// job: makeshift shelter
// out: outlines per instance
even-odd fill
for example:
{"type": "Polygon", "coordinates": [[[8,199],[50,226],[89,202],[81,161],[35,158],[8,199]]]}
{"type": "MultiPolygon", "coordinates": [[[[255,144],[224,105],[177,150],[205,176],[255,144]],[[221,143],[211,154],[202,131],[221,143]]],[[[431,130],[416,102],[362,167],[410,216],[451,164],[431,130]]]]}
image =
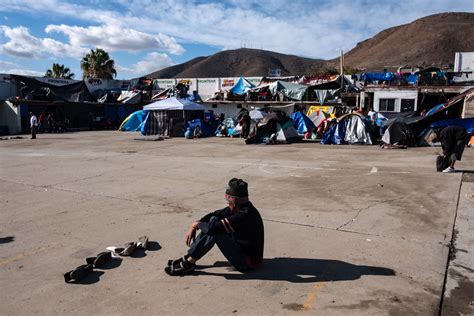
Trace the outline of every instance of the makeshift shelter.
{"type": "Polygon", "coordinates": [[[352,113],[341,116],[337,119],[333,119],[332,124],[328,131],[324,135],[321,144],[372,144],[371,137],[365,122],[362,116],[356,113],[352,113]]]}
{"type": "Polygon", "coordinates": [[[176,136],[183,136],[185,123],[194,119],[204,119],[204,107],[201,105],[185,99],[179,99],[175,97],[171,97],[171,98],[160,100],[143,107],[143,110],[149,111],[149,114],[141,131],[143,135],[153,135],[176,136]]]}
{"type": "Polygon", "coordinates": [[[123,121],[119,128],[120,131],[140,131],[145,121],[148,112],[144,110],[140,110],[132,113],[123,121]]]}
{"type": "Polygon", "coordinates": [[[189,128],[193,134],[196,127],[199,127],[201,132],[201,137],[207,137],[214,136],[214,131],[212,127],[202,119],[194,119],[194,120],[187,122],[186,121],[185,128],[183,129],[187,130],[189,128]]]}
{"type": "Polygon", "coordinates": [[[254,120],[258,122],[262,120],[262,119],[268,115],[268,113],[258,110],[254,109],[256,110],[251,110],[249,113],[251,119],[254,120]]]}
{"type": "MultiPolygon", "coordinates": [[[[299,101],[302,100],[305,93],[307,89],[307,86],[289,82],[282,81],[278,80],[278,81],[273,82],[268,85],[268,89],[273,96],[279,96],[291,100],[295,100],[299,101]]],[[[282,101],[284,100],[279,100],[282,101]]]]}
{"type": "Polygon", "coordinates": [[[300,112],[295,112],[290,115],[290,117],[293,122],[295,128],[300,135],[304,135],[306,132],[314,130],[316,126],[315,125],[307,116],[300,112]]]}
{"type": "Polygon", "coordinates": [[[436,132],[440,130],[445,127],[452,126],[460,126],[464,127],[469,135],[474,135],[474,118],[467,118],[463,119],[452,119],[434,122],[426,129],[420,134],[419,139],[418,145],[423,146],[430,145],[429,137],[431,133],[436,132]]]}
{"type": "MultiPolygon", "coordinates": [[[[409,125],[404,122],[397,120],[399,121],[395,121],[386,129],[382,138],[382,142],[386,145],[394,145],[404,147],[412,147],[416,146],[417,142],[416,137],[409,125]]],[[[389,148],[394,148],[392,147],[386,147],[389,148]]]]}
{"type": "Polygon", "coordinates": [[[12,78],[21,85],[20,91],[22,99],[31,100],[54,101],[60,101],[75,102],[79,103],[87,101],[91,102],[95,101],[93,97],[90,93],[84,81],[77,81],[73,83],[61,85],[50,84],[33,78],[17,75],[11,75],[12,78]]]}
{"type": "Polygon", "coordinates": [[[142,100],[142,95],[140,91],[122,91],[120,95],[117,99],[117,101],[122,103],[129,104],[137,104],[141,102],[142,100]]]}
{"type": "Polygon", "coordinates": [[[252,131],[250,136],[246,140],[246,144],[254,144],[265,143],[269,144],[284,143],[290,143],[298,141],[300,138],[294,127],[291,119],[278,113],[269,113],[260,123],[256,129],[252,131]]]}
{"type": "Polygon", "coordinates": [[[309,115],[308,117],[313,123],[317,129],[320,125],[329,118],[330,118],[330,114],[328,114],[325,112],[321,110],[313,112],[311,115],[309,115]]]}
{"type": "Polygon", "coordinates": [[[349,89],[354,90],[352,83],[348,79],[343,76],[339,76],[332,80],[322,83],[310,85],[307,90],[307,94],[306,98],[311,100],[316,98],[320,104],[324,104],[325,100],[330,100],[340,96],[340,91],[345,87],[349,89]]]}
{"type": "Polygon", "coordinates": [[[243,95],[245,94],[253,88],[255,87],[255,85],[245,78],[241,76],[231,89],[229,91],[230,94],[237,95],[243,95]]]}

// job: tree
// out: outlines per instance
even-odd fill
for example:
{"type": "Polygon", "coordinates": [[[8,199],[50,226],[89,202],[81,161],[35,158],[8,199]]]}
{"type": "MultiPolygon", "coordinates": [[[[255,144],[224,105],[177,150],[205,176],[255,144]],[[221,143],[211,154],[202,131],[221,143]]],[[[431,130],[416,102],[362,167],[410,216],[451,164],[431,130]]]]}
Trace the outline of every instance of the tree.
{"type": "Polygon", "coordinates": [[[71,73],[69,68],[59,64],[53,63],[52,67],[46,71],[45,76],[45,77],[50,78],[58,78],[69,79],[73,79],[75,73],[71,73]]]}
{"type": "Polygon", "coordinates": [[[115,69],[114,60],[110,59],[109,54],[100,48],[96,48],[95,50],[91,50],[81,61],[81,68],[83,72],[83,79],[89,78],[112,79],[117,73],[115,69]]]}

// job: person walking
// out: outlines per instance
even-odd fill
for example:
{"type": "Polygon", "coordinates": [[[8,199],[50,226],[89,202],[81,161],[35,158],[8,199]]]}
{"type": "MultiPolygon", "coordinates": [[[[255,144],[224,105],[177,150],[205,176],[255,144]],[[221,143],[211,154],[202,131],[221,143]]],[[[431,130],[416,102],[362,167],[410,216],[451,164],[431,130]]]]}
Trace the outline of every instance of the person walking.
{"type": "Polygon", "coordinates": [[[31,139],[36,139],[36,137],[38,126],[38,121],[36,115],[32,112],[30,112],[30,121],[31,135],[31,139]]]}

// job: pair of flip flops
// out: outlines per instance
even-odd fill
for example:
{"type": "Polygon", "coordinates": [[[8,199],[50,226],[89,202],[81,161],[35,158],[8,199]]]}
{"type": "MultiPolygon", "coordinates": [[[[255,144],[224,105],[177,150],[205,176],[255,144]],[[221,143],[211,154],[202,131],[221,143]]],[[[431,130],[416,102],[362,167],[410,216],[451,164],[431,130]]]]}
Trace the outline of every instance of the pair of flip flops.
{"type": "Polygon", "coordinates": [[[79,281],[83,279],[93,271],[93,268],[99,268],[112,258],[111,252],[101,252],[95,257],[90,257],[86,258],[87,264],[78,267],[64,274],[64,278],[66,283],[75,281],[79,281]]]}
{"type": "Polygon", "coordinates": [[[143,248],[141,249],[147,250],[148,246],[148,240],[149,240],[148,236],[141,236],[143,237],[139,237],[138,242],[129,242],[124,245],[124,247],[115,247],[111,246],[106,248],[108,250],[112,253],[112,257],[129,256],[138,248],[143,248]]]}

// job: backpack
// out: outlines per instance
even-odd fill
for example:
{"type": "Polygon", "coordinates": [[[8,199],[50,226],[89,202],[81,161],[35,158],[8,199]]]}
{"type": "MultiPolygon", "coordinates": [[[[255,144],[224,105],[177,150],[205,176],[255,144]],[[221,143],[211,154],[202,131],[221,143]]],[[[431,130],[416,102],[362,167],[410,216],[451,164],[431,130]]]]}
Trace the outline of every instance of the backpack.
{"type": "Polygon", "coordinates": [[[448,168],[451,164],[451,159],[447,156],[439,155],[436,160],[436,168],[438,172],[442,172],[444,169],[448,168]]]}

